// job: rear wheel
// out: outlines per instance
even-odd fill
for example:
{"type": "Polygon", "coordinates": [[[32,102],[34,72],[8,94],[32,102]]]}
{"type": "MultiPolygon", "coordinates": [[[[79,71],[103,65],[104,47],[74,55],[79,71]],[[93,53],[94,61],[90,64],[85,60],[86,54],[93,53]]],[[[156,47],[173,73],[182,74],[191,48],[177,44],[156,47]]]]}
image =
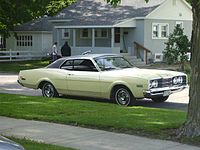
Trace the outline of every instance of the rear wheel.
{"type": "Polygon", "coordinates": [[[45,82],[42,86],[42,95],[45,97],[58,97],[58,93],[55,88],[51,83],[47,82],[45,82]]]}
{"type": "Polygon", "coordinates": [[[129,106],[134,104],[135,100],[133,97],[133,96],[129,89],[124,86],[118,86],[120,87],[116,87],[113,91],[113,98],[116,102],[118,105],[125,106],[129,106]]]}
{"type": "Polygon", "coordinates": [[[162,97],[158,97],[152,98],[152,102],[153,101],[157,103],[165,102],[168,98],[170,96],[160,96],[162,97]]]}

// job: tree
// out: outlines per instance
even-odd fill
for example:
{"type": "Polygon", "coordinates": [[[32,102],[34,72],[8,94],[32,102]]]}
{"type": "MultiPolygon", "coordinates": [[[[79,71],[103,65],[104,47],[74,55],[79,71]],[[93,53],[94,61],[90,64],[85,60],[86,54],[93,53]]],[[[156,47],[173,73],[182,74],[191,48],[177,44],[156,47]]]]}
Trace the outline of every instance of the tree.
{"type": "Polygon", "coordinates": [[[44,15],[53,15],[65,7],[69,5],[73,2],[76,0],[73,0],[28,0],[0,0],[0,35],[9,36],[9,31],[13,31],[15,26],[32,20],[36,18],[41,17],[44,15]]]}
{"type": "Polygon", "coordinates": [[[184,29],[179,26],[176,26],[173,32],[173,33],[170,34],[168,40],[165,44],[166,44],[166,47],[163,52],[165,58],[168,64],[173,64],[179,62],[181,63],[181,70],[184,71],[184,63],[188,61],[187,55],[186,55],[190,50],[190,41],[189,41],[187,36],[185,35],[184,34],[184,29]]]}
{"type": "MultiPolygon", "coordinates": [[[[189,94],[189,103],[188,108],[186,121],[180,129],[178,134],[181,136],[193,137],[200,136],[200,91],[199,93],[200,85],[200,37],[200,0],[188,0],[188,2],[190,2],[192,6],[193,18],[193,22],[191,44],[191,63],[190,61],[191,67],[191,78],[189,94]]],[[[107,0],[107,2],[112,4],[115,5],[119,4],[121,0],[107,0]]],[[[148,2],[148,0],[144,1],[148,2]]]]}
{"type": "Polygon", "coordinates": [[[200,98],[200,91],[199,93],[200,85],[200,49],[200,23],[200,1],[198,0],[192,0],[193,23],[192,37],[191,42],[191,78],[189,96],[189,104],[188,108],[187,117],[186,121],[180,130],[179,135],[182,136],[186,136],[191,137],[200,136],[200,98]]]}

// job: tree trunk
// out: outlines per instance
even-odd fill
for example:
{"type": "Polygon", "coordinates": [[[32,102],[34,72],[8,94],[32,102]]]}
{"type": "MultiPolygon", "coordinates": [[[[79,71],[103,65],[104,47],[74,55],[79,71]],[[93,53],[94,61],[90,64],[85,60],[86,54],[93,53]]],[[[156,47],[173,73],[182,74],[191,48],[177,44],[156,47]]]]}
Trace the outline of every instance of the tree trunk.
{"type": "Polygon", "coordinates": [[[187,115],[187,119],[186,121],[180,129],[179,132],[179,138],[180,136],[184,136],[191,137],[200,136],[200,11],[200,7],[198,3],[199,0],[192,0],[192,4],[193,8],[192,7],[193,15],[193,21],[192,42],[191,48],[192,52],[191,59],[191,78],[189,94],[189,102],[187,115]]]}

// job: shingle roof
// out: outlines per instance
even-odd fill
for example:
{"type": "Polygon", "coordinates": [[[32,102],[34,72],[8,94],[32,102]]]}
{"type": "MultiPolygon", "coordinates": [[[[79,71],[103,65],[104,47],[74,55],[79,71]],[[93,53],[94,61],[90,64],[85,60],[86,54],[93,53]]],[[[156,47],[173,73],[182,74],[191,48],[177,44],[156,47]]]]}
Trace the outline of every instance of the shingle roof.
{"type": "Polygon", "coordinates": [[[17,31],[52,31],[53,28],[52,23],[51,24],[48,20],[50,19],[50,17],[46,17],[47,16],[31,21],[18,26],[16,26],[14,30],[17,31]]]}
{"type": "Polygon", "coordinates": [[[78,1],[60,12],[50,20],[56,20],[65,20],[65,25],[71,26],[86,25],[113,25],[123,21],[129,19],[137,17],[144,17],[154,10],[156,8],[166,0],[151,0],[147,3],[145,3],[145,0],[122,0],[122,3],[115,8],[110,5],[109,5],[103,0],[76,0],[78,1]]]}

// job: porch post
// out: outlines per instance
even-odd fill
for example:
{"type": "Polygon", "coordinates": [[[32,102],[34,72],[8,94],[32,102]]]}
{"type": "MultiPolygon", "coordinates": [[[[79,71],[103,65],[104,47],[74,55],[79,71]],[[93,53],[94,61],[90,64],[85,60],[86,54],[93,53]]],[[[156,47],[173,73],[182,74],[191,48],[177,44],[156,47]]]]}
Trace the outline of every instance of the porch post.
{"type": "Polygon", "coordinates": [[[114,28],[111,28],[111,48],[115,47],[114,46],[114,28]]]}
{"type": "Polygon", "coordinates": [[[56,41],[53,42],[57,42],[58,48],[60,48],[59,45],[60,47],[59,34],[59,29],[56,29],[57,32],[55,33],[57,34],[56,37],[56,41]]]}
{"type": "Polygon", "coordinates": [[[73,29],[73,47],[76,47],[76,29],[73,29]]]}
{"type": "Polygon", "coordinates": [[[95,46],[95,30],[96,29],[92,28],[92,46],[93,50],[95,46]]]}

